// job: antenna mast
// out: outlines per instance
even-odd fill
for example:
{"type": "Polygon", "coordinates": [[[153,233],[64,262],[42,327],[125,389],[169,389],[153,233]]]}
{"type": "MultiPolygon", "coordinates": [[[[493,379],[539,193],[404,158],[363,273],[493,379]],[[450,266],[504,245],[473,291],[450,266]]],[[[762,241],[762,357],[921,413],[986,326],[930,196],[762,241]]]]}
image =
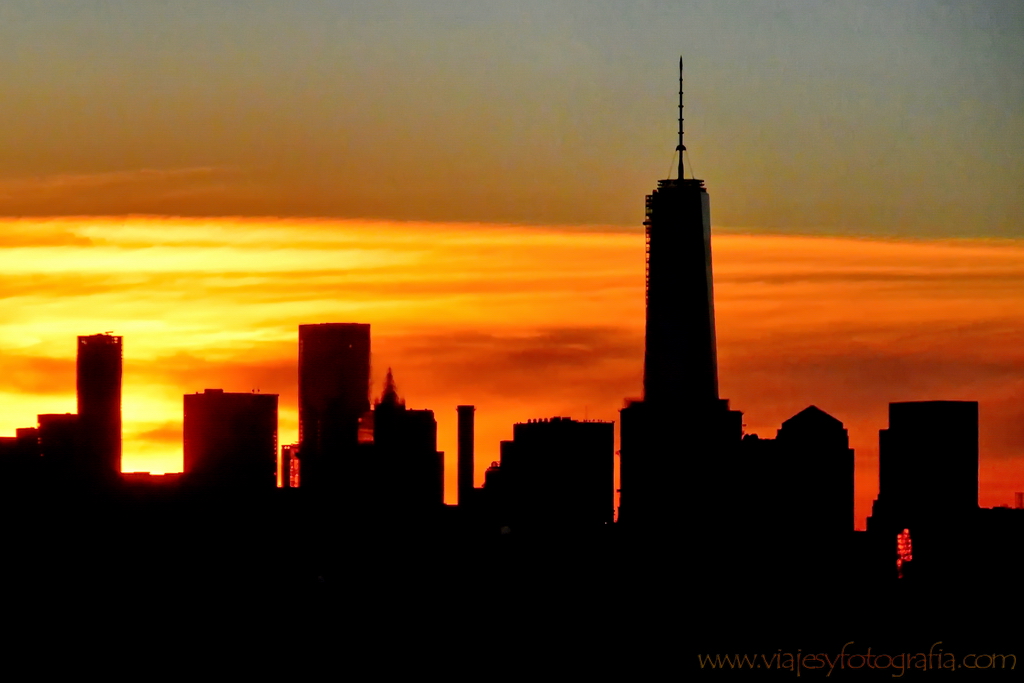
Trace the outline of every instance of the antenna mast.
{"type": "Polygon", "coordinates": [[[679,102],[678,106],[679,110],[678,127],[678,143],[677,150],[679,154],[678,163],[678,178],[681,182],[684,173],[683,154],[686,150],[683,141],[683,61],[680,55],[679,66],[679,102]]]}

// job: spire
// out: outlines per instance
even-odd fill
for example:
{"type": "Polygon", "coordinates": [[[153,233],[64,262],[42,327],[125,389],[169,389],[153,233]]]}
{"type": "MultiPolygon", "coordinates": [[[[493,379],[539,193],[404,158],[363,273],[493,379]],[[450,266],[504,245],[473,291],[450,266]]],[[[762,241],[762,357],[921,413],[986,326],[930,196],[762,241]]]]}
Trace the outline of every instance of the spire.
{"type": "Polygon", "coordinates": [[[679,181],[683,179],[684,168],[683,161],[683,154],[686,149],[683,143],[683,61],[680,55],[679,64],[679,102],[678,106],[679,110],[678,127],[678,141],[677,151],[679,155],[678,162],[678,175],[679,181]]]}
{"type": "Polygon", "coordinates": [[[389,367],[385,380],[384,388],[380,399],[377,405],[384,405],[393,407],[404,406],[404,402],[399,397],[391,368],[389,367]]]}

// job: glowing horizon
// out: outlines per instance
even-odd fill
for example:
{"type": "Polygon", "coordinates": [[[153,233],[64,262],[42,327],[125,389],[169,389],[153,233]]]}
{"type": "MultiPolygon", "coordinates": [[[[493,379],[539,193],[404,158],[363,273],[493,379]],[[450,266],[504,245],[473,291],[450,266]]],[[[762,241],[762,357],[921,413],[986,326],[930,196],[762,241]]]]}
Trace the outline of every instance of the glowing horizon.
{"type": "MultiPolygon", "coordinates": [[[[279,444],[296,441],[297,325],[314,322],[362,322],[372,324],[374,394],[389,365],[410,407],[434,409],[440,448],[446,455],[446,500],[455,498],[455,405],[477,405],[477,485],[516,421],[560,415],[617,421],[623,399],[640,395],[643,358],[643,238],[640,230],[481,224],[294,219],[195,219],[135,216],[0,220],[0,291],[11,313],[0,325],[0,435],[35,423],[36,414],[75,411],[75,336],[109,330],[124,337],[124,471],[175,472],[181,469],[181,396],[207,388],[280,394],[279,444]]],[[[1015,427],[1024,386],[1012,377],[1024,361],[1014,342],[1024,327],[1024,243],[1010,240],[909,241],[737,234],[716,228],[713,244],[721,394],[743,413],[747,431],[771,437],[784,420],[813,403],[844,422],[857,453],[857,523],[861,527],[877,488],[877,429],[884,428],[889,401],[959,399],[981,401],[981,504],[1007,504],[1024,485],[1019,473],[1023,436],[1015,427]]]]}

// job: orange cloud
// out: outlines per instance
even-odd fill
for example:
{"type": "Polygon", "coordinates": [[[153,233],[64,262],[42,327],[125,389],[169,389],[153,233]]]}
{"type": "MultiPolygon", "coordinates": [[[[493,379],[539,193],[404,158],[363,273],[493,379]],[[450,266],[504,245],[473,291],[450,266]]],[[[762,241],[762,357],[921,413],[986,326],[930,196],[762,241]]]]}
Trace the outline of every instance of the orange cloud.
{"type": "Polygon", "coordinates": [[[15,393],[40,394],[67,393],[69,382],[73,392],[75,378],[75,359],[15,354],[1,354],[0,359],[0,375],[4,389],[15,393]]]}

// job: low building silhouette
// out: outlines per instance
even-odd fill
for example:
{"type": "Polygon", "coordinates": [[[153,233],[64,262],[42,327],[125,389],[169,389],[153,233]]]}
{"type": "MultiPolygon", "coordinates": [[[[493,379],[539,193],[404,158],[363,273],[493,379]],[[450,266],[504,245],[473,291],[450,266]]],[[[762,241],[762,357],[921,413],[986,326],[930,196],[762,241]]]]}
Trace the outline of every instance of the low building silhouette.
{"type": "Polygon", "coordinates": [[[180,485],[182,478],[182,473],[168,473],[134,472],[127,472],[122,474],[122,480],[127,488],[143,494],[156,490],[167,491],[173,491],[180,485]]]}
{"type": "Polygon", "coordinates": [[[702,493],[703,507],[695,507],[695,517],[708,561],[715,571],[741,581],[755,573],[761,578],[791,576],[812,570],[818,578],[844,571],[854,547],[854,454],[842,422],[813,405],[784,421],[773,440],[749,432],[732,448],[722,448],[719,461],[704,470],[716,472],[706,487],[718,500],[709,499],[707,491],[702,493]]]}
{"type": "Polygon", "coordinates": [[[849,435],[842,422],[815,406],[811,406],[782,423],[775,440],[778,460],[778,494],[782,501],[781,520],[789,529],[809,539],[845,539],[854,529],[854,451],[849,446],[849,435]]]}
{"type": "Polygon", "coordinates": [[[300,484],[300,473],[301,461],[299,449],[299,444],[287,444],[281,446],[281,452],[278,467],[278,474],[279,486],[283,488],[299,488],[300,484]]]}
{"type": "Polygon", "coordinates": [[[894,528],[923,523],[927,525],[939,524],[945,521],[970,517],[978,508],[978,403],[971,401],[926,401],[889,404],[889,427],[879,431],[879,492],[868,524],[894,528]]]}
{"type": "Polygon", "coordinates": [[[443,453],[437,450],[437,424],[432,410],[413,410],[406,407],[404,400],[399,397],[393,375],[389,368],[381,398],[374,406],[372,459],[375,465],[369,477],[378,478],[376,488],[381,491],[382,503],[386,508],[394,510],[440,508],[444,502],[444,476],[443,453]]]}
{"type": "Polygon", "coordinates": [[[879,431],[879,493],[868,521],[868,530],[878,539],[881,555],[879,562],[895,565],[897,536],[907,530],[914,544],[914,574],[921,580],[936,580],[940,577],[954,575],[976,560],[974,548],[977,540],[979,463],[978,436],[978,403],[971,401],[926,401],[889,404],[889,427],[879,431]]]}
{"type": "Polygon", "coordinates": [[[39,443],[39,430],[35,427],[16,429],[14,437],[0,437],[0,469],[5,488],[10,491],[20,491],[26,488],[34,488],[44,483],[44,472],[39,443]]]}
{"type": "Polygon", "coordinates": [[[498,471],[487,473],[487,488],[491,489],[496,477],[501,477],[498,489],[506,507],[504,522],[513,529],[520,529],[530,532],[585,532],[612,523],[614,516],[614,423],[601,421],[578,421],[565,417],[547,418],[513,425],[513,441],[501,441],[501,461],[498,471]]]}
{"type": "Polygon", "coordinates": [[[628,400],[620,413],[620,522],[633,533],[654,534],[674,533],[684,523],[711,543],[721,536],[722,527],[730,523],[719,511],[725,502],[736,499],[736,473],[733,463],[742,437],[742,412],[730,409],[728,399],[716,399],[709,402],[663,402],[628,400]]]}
{"type": "Polygon", "coordinates": [[[217,488],[239,490],[260,490],[277,488],[277,434],[278,396],[274,394],[242,393],[227,393],[220,389],[207,389],[202,393],[184,395],[184,473],[190,486],[204,488],[217,488]]]}
{"type": "Polygon", "coordinates": [[[89,476],[89,463],[82,458],[83,450],[79,430],[78,414],[38,414],[38,446],[47,478],[53,483],[59,482],[63,485],[73,487],[79,484],[89,476]]]}

